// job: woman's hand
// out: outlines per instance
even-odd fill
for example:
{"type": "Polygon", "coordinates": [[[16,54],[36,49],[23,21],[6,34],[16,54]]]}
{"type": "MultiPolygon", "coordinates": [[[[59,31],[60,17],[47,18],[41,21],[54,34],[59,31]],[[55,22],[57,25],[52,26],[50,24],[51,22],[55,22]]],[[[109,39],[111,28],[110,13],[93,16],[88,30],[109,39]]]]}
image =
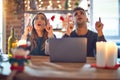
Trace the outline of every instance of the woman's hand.
{"type": "Polygon", "coordinates": [[[31,32],[33,27],[31,26],[27,26],[24,31],[24,35],[26,36],[30,33],[28,32],[31,32]]]}
{"type": "Polygon", "coordinates": [[[103,24],[101,22],[101,18],[98,19],[100,20],[95,23],[95,29],[97,30],[98,34],[98,36],[102,36],[103,34],[102,30],[103,28],[103,24]]]}
{"type": "Polygon", "coordinates": [[[26,36],[30,33],[28,32],[31,32],[33,27],[32,27],[30,23],[31,21],[31,20],[30,18],[27,24],[27,26],[24,30],[24,34],[22,35],[26,36]]]}
{"type": "Polygon", "coordinates": [[[49,20],[47,26],[45,26],[45,29],[48,33],[48,38],[54,37],[52,26],[51,24],[50,26],[49,20]]]}

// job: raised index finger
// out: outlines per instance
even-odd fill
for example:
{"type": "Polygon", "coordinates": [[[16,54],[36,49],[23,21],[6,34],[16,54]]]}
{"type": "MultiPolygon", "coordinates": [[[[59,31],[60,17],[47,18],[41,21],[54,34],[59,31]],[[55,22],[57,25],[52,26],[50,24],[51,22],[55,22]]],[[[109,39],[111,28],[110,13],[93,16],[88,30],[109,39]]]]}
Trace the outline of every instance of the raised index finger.
{"type": "Polygon", "coordinates": [[[50,25],[50,23],[48,19],[47,21],[47,25],[50,25]]]}
{"type": "Polygon", "coordinates": [[[101,17],[99,17],[99,22],[101,22],[101,17]]]}

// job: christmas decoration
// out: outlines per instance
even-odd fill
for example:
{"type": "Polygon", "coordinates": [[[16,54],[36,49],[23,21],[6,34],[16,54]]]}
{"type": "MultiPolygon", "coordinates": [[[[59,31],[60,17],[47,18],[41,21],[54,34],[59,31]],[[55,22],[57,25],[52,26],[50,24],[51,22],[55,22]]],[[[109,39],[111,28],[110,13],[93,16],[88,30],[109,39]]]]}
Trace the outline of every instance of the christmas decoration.
{"type": "Polygon", "coordinates": [[[60,16],[60,20],[63,21],[64,21],[64,17],[62,16],[60,16]]]}
{"type": "Polygon", "coordinates": [[[52,22],[53,20],[54,22],[55,16],[54,14],[51,18],[52,22]]]}

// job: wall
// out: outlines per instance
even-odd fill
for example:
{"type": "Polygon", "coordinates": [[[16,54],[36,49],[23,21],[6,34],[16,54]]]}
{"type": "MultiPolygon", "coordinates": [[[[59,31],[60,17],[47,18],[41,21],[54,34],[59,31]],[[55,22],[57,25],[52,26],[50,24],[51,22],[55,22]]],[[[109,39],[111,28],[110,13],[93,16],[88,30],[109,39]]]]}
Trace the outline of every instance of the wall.
{"type": "Polygon", "coordinates": [[[3,0],[3,4],[4,18],[4,26],[2,27],[5,27],[6,31],[5,29],[6,33],[6,44],[5,42],[6,46],[6,54],[7,52],[7,42],[8,38],[10,35],[10,28],[13,27],[14,27],[15,31],[15,35],[17,39],[21,39],[20,38],[23,31],[24,25],[24,0],[3,0]]]}

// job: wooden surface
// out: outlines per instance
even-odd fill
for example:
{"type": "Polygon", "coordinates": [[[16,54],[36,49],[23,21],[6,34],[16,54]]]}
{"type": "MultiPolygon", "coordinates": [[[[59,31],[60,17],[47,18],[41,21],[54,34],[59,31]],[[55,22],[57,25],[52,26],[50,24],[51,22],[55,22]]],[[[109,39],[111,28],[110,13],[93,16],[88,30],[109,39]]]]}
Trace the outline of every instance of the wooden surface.
{"type": "Polygon", "coordinates": [[[25,67],[25,71],[23,73],[19,73],[15,76],[15,80],[76,80],[85,79],[90,80],[97,79],[95,80],[102,79],[109,79],[107,80],[114,79],[112,80],[118,79],[120,80],[120,68],[119,68],[116,70],[100,69],[94,68],[90,66],[90,64],[95,63],[95,58],[87,58],[87,63],[59,63],[61,62],[57,63],[51,63],[49,60],[49,56],[32,56],[31,61],[32,64],[28,66],[25,67]]]}

